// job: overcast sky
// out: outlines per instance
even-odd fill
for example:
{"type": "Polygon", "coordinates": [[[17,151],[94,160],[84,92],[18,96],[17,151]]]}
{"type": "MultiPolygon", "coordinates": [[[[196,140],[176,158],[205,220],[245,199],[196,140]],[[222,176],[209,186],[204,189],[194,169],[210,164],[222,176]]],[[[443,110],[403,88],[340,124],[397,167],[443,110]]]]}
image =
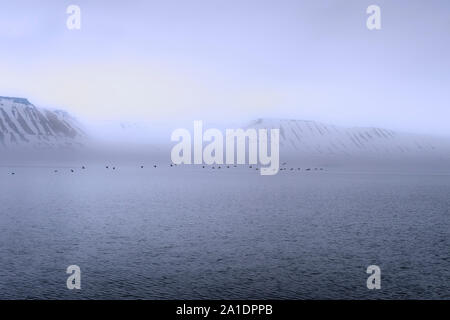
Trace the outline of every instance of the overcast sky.
{"type": "Polygon", "coordinates": [[[343,125],[380,126],[399,130],[450,135],[450,1],[376,0],[214,0],[106,1],[98,0],[10,1],[0,0],[0,95],[26,97],[36,105],[65,108],[82,117],[94,119],[159,120],[183,119],[216,120],[246,120],[267,117],[318,120],[343,125]],[[81,7],[81,30],[71,31],[66,28],[66,9],[72,3],[81,7]],[[374,3],[381,7],[382,30],[368,31],[366,8],[374,3]]]}

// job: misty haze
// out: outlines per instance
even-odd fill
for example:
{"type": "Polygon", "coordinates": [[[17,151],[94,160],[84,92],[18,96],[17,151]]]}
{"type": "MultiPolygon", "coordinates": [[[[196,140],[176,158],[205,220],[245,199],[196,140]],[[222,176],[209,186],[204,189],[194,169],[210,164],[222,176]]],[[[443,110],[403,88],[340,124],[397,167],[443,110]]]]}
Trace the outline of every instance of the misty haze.
{"type": "Polygon", "coordinates": [[[450,93],[449,3],[441,1],[380,1],[382,27],[370,29],[366,26],[368,1],[208,1],[136,1],[135,5],[78,0],[82,20],[76,22],[77,13],[67,13],[67,4],[54,1],[34,2],[24,0],[3,4],[0,13],[0,198],[0,299],[450,299],[450,130],[448,125],[450,93]],[[203,121],[203,130],[217,129],[225,135],[227,129],[279,131],[279,142],[270,146],[271,152],[279,151],[276,174],[266,176],[259,173],[268,166],[250,162],[250,140],[246,140],[245,163],[226,163],[225,154],[221,163],[174,163],[172,133],[181,127],[193,134],[194,121],[203,121]],[[68,265],[81,268],[81,288],[66,287],[68,265]],[[381,268],[381,288],[372,289],[367,283],[369,265],[381,268]]]}

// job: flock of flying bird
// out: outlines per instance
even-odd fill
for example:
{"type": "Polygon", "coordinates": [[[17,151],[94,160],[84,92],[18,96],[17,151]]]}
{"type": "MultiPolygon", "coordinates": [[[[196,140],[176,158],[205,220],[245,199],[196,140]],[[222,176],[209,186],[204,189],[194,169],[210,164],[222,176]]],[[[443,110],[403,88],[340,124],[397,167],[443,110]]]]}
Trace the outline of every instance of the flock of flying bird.
{"type": "MultiPolygon", "coordinates": [[[[300,167],[296,168],[292,167],[290,169],[286,167],[286,163],[282,163],[283,167],[279,169],[281,171],[285,171],[289,169],[290,171],[294,171],[295,170],[300,171],[301,169],[300,167]]],[[[323,171],[324,169],[320,167],[320,168],[315,167],[317,168],[306,168],[305,171],[313,171],[311,170],[318,171],[323,171]]],[[[104,168],[109,169],[115,170],[118,168],[115,166],[110,166],[108,165],[104,168]]],[[[212,169],[222,169],[222,166],[208,166],[212,169]]],[[[232,166],[228,165],[225,165],[227,166],[223,166],[223,168],[227,168],[228,169],[232,166]]],[[[86,166],[82,166],[81,169],[83,170],[87,170],[86,166]]],[[[178,165],[176,164],[170,164],[170,167],[174,167],[178,165]]],[[[203,169],[207,169],[209,167],[205,165],[202,166],[203,169]]],[[[253,165],[249,165],[248,169],[253,169],[253,165]]],[[[75,172],[75,169],[70,169],[70,172],[73,173],[75,172]]],[[[55,168],[54,173],[58,173],[60,171],[56,169],[55,168]]],[[[144,170],[144,165],[141,165],[140,168],[144,170]]],[[[15,175],[15,172],[11,172],[10,175],[15,175]]],[[[155,164],[154,166],[153,164],[153,168],[159,167],[155,164]]],[[[257,167],[255,167],[255,170],[257,171],[260,169],[257,167]]],[[[234,168],[238,167],[236,166],[238,165],[233,165],[234,168]]]]}

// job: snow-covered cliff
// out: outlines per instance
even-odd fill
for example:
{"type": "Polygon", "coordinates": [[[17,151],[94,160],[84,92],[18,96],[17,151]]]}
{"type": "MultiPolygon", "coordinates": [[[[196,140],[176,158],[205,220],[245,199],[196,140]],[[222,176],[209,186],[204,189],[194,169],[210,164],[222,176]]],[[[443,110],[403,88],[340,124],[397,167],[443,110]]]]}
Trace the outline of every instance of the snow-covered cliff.
{"type": "Polygon", "coordinates": [[[67,147],[75,147],[84,145],[85,134],[77,120],[68,113],[64,111],[39,108],[30,103],[27,99],[22,98],[0,97],[0,148],[29,148],[33,149],[40,148],[67,147]]]}

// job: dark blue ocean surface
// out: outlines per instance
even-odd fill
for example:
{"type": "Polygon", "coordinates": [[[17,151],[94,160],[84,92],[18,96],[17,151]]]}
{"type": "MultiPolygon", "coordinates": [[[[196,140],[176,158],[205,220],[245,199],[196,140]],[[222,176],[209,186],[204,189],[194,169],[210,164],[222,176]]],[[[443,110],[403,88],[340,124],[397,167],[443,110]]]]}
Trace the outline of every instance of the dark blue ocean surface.
{"type": "Polygon", "coordinates": [[[0,299],[203,299],[328,299],[379,298],[450,299],[450,175],[360,173],[324,171],[296,172],[283,171],[275,176],[261,176],[257,171],[246,168],[215,169],[187,168],[119,167],[115,170],[88,166],[87,170],[60,168],[56,174],[53,168],[0,168],[0,299]],[[381,290],[368,290],[366,286],[366,268],[373,264],[381,267],[381,290]],[[77,264],[81,269],[81,290],[68,290],[66,286],[66,267],[77,264]]]}

